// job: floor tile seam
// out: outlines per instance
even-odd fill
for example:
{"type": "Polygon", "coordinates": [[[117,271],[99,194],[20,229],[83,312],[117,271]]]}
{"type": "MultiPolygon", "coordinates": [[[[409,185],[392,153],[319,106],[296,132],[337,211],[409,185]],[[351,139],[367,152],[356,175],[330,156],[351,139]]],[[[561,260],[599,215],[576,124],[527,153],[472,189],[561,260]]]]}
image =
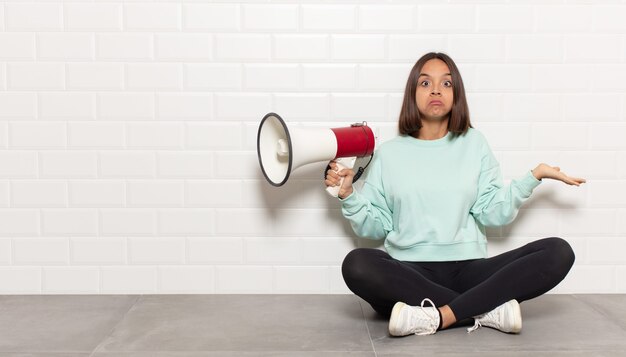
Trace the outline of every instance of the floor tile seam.
{"type": "Polygon", "coordinates": [[[3,355],[7,353],[16,354],[34,354],[45,355],[66,354],[80,354],[84,355],[93,353],[89,350],[56,350],[52,351],[48,349],[46,350],[32,350],[28,349],[26,350],[0,350],[0,356],[5,356],[3,355]]]}
{"type": "MultiPolygon", "coordinates": [[[[478,351],[468,350],[448,350],[444,349],[434,350],[426,350],[420,349],[419,352],[421,355],[446,356],[450,355],[459,356],[509,356],[512,354],[515,356],[526,356],[550,354],[554,354],[558,356],[573,354],[575,355],[592,356],[599,354],[603,356],[623,356],[623,350],[616,349],[576,350],[571,350],[565,351],[558,349],[549,349],[533,351],[521,350],[510,350],[500,351],[482,350],[478,351]]],[[[403,355],[410,353],[415,353],[415,350],[403,349],[396,349],[398,350],[379,351],[377,355],[380,357],[392,355],[403,355]]]]}
{"type": "MultiPolygon", "coordinates": [[[[618,346],[613,345],[609,346],[598,346],[597,348],[589,347],[579,348],[581,347],[573,347],[569,349],[564,349],[563,346],[558,346],[536,349],[514,348],[471,348],[466,347],[442,348],[439,346],[420,346],[421,352],[428,353],[434,352],[445,353],[500,353],[505,354],[508,352],[529,353],[554,352],[563,352],[567,353],[574,352],[604,352],[619,351],[620,353],[624,351],[623,346],[618,346]]],[[[381,355],[396,353],[404,353],[409,346],[405,345],[398,348],[390,348],[383,351],[378,351],[381,355]]]]}
{"type": "Polygon", "coordinates": [[[607,313],[603,310],[599,308],[594,304],[585,300],[580,297],[581,294],[572,294],[568,295],[570,296],[579,302],[583,304],[602,316],[609,321],[615,325],[623,331],[626,331],[626,329],[621,325],[620,320],[610,314],[607,313]]]}
{"type": "Polygon", "coordinates": [[[90,357],[94,356],[94,353],[101,352],[100,350],[103,344],[111,337],[113,333],[117,328],[125,319],[131,310],[133,310],[139,301],[142,299],[143,295],[130,295],[135,297],[133,302],[120,318],[103,338],[96,346],[91,352],[89,356],[90,357]]]}
{"type": "MultiPolygon", "coordinates": [[[[363,319],[368,335],[374,356],[376,357],[378,356],[372,337],[367,321],[364,310],[362,304],[362,302],[358,299],[357,299],[362,315],[363,319]]],[[[356,300],[356,295],[355,298],[356,300]]]]}
{"type": "MultiPolygon", "coordinates": [[[[423,355],[434,356],[444,355],[445,356],[484,356],[485,353],[491,351],[466,351],[462,352],[456,351],[434,351],[420,351],[423,355]]],[[[623,350],[613,349],[606,350],[587,350],[565,351],[565,353],[575,352],[579,352],[583,354],[601,353],[601,356],[623,356],[623,350]]],[[[564,351],[556,349],[554,350],[526,351],[495,351],[498,352],[516,352],[515,356],[525,355],[528,353],[556,353],[559,357],[564,351]]],[[[392,351],[380,352],[380,357],[393,356],[407,356],[413,352],[398,350],[396,351],[392,351]]]]}
{"type": "MultiPolygon", "coordinates": [[[[329,350],[304,350],[300,349],[290,350],[269,350],[245,349],[237,350],[223,349],[225,350],[217,349],[205,350],[201,349],[195,350],[147,350],[138,349],[134,350],[112,350],[92,352],[91,354],[122,354],[145,353],[178,353],[182,354],[201,353],[374,353],[370,350],[351,349],[349,350],[345,349],[329,350]]],[[[19,351],[16,353],[41,353],[50,354],[67,352],[65,351],[44,352],[34,351],[19,351]]],[[[69,353],[91,353],[88,351],[69,351],[69,353]]],[[[6,351],[12,353],[12,351],[6,351]]]]}

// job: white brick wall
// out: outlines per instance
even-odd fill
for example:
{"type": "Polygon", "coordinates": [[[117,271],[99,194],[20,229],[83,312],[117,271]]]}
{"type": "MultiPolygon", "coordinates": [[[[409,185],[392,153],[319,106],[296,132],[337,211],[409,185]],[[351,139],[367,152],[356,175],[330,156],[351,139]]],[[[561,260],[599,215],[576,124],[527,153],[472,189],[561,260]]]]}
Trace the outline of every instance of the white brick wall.
{"type": "Polygon", "coordinates": [[[503,4],[482,1],[418,2],[397,1],[275,2],[121,1],[8,0],[0,3],[0,294],[235,293],[347,293],[340,269],[343,257],[354,247],[377,244],[355,239],[336,202],[325,194],[321,178],[324,162],[300,169],[283,188],[273,188],[262,179],[255,152],[258,122],[265,113],[275,110],[293,125],[340,126],[366,119],[383,141],[396,136],[396,123],[408,72],[419,57],[429,51],[447,52],[457,61],[465,82],[474,126],[487,136],[507,181],[542,162],[560,166],[566,173],[587,178],[589,183],[577,189],[550,180],[539,187],[512,225],[487,230],[492,239],[490,254],[497,254],[543,236],[562,236],[570,242],[578,257],[571,274],[554,293],[626,293],[626,122],[626,2],[614,0],[542,2],[503,4]]]}

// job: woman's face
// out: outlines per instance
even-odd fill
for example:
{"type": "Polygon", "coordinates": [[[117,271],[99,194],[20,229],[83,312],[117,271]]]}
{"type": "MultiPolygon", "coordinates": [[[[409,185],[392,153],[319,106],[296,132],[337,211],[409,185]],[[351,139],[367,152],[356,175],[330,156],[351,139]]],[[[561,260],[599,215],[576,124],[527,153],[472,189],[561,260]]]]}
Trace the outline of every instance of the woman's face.
{"type": "Polygon", "coordinates": [[[423,119],[430,120],[442,120],[448,118],[452,108],[453,98],[452,78],[448,67],[445,62],[439,59],[431,59],[424,64],[418,78],[416,93],[416,101],[419,112],[423,119]]]}

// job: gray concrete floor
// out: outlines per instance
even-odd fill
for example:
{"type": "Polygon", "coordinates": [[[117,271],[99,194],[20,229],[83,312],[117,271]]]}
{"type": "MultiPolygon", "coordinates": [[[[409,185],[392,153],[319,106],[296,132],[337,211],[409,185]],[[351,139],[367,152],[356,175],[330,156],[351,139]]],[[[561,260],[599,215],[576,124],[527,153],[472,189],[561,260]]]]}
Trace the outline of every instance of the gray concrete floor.
{"type": "Polygon", "coordinates": [[[469,355],[492,356],[626,356],[626,295],[547,295],[522,304],[523,330],[520,335],[508,335],[485,327],[469,335],[464,328],[454,328],[429,336],[389,337],[387,331],[387,320],[380,318],[367,303],[352,295],[151,295],[33,296],[0,296],[0,356],[38,357],[121,356],[193,357],[206,356],[291,356],[298,357],[341,356],[465,356],[469,355]]]}

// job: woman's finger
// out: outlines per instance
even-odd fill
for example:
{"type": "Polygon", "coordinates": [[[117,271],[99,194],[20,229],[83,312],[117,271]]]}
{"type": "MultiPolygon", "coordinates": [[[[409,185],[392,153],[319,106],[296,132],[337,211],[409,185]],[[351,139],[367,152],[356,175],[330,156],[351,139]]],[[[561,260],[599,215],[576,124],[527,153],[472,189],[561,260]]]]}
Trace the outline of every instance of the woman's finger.
{"type": "Polygon", "coordinates": [[[580,186],[580,184],[587,182],[586,181],[586,180],[581,178],[577,178],[567,177],[568,183],[569,183],[573,185],[580,186]]]}
{"type": "Polygon", "coordinates": [[[324,181],[327,187],[328,186],[337,186],[338,184],[338,180],[337,180],[328,179],[324,181]]]}
{"type": "Polygon", "coordinates": [[[335,179],[339,178],[339,177],[337,173],[337,172],[330,170],[328,170],[327,173],[327,178],[329,177],[335,179]]]}

